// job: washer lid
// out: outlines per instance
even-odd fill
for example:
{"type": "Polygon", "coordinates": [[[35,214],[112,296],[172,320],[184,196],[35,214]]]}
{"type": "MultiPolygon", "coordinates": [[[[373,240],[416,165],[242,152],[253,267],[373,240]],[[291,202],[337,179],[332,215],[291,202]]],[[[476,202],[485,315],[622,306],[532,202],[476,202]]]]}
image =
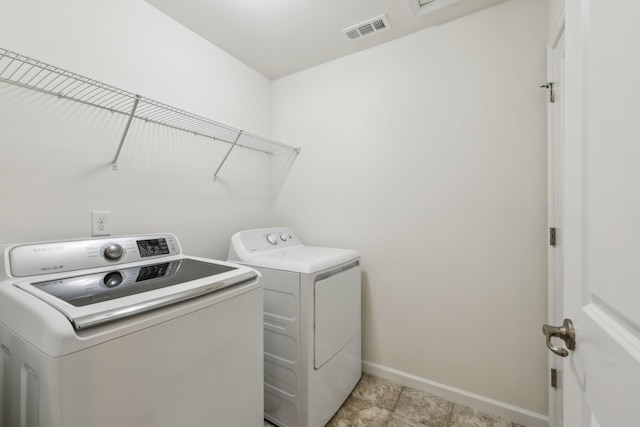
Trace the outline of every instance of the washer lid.
{"type": "Polygon", "coordinates": [[[355,250],[315,247],[299,245],[295,247],[258,253],[245,262],[250,266],[282,270],[307,274],[318,272],[359,258],[359,253],[355,250]]]}
{"type": "Polygon", "coordinates": [[[164,259],[162,263],[144,264],[138,263],[118,265],[109,270],[87,270],[82,274],[70,277],[60,277],[60,275],[47,275],[33,276],[24,281],[13,283],[15,287],[29,293],[55,308],[67,317],[76,329],[82,329],[196,298],[213,293],[224,288],[259,278],[258,273],[248,267],[195,257],[174,256],[164,259]]]}

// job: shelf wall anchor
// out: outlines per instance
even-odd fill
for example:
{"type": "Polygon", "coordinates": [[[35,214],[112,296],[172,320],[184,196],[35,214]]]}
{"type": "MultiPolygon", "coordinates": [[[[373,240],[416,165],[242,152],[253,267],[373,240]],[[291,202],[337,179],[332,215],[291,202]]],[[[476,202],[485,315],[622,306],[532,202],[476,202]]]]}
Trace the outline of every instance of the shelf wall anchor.
{"type": "Polygon", "coordinates": [[[219,165],[214,174],[214,182],[218,181],[217,180],[217,176],[224,163],[225,163],[232,150],[233,150],[244,131],[240,130],[233,143],[229,149],[219,165]]]}
{"type": "Polygon", "coordinates": [[[141,97],[140,95],[136,95],[128,120],[126,125],[118,148],[114,159],[112,164],[112,168],[114,171],[118,170],[117,162],[122,148],[130,127],[133,118],[137,108],[139,102],[141,97]]]}

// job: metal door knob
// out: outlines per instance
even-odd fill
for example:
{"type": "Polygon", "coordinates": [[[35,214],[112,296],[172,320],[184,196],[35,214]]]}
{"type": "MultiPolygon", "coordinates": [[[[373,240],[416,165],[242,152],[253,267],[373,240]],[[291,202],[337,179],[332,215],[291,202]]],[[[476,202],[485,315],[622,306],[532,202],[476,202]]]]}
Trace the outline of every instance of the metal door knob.
{"type": "Polygon", "coordinates": [[[549,350],[562,357],[566,357],[570,354],[567,349],[571,350],[575,350],[575,332],[572,321],[569,319],[564,319],[562,326],[558,327],[552,326],[547,324],[543,325],[543,332],[546,337],[546,344],[549,350]],[[557,337],[563,339],[567,348],[562,348],[551,343],[551,337],[557,337]]]}

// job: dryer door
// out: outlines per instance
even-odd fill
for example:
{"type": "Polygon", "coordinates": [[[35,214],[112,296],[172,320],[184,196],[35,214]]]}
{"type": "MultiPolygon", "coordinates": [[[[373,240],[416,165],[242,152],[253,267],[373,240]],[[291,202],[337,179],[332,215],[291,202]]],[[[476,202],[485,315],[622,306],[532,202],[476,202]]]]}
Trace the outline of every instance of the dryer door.
{"type": "Polygon", "coordinates": [[[353,338],[360,335],[361,331],[361,271],[359,262],[348,264],[330,272],[319,275],[315,282],[315,342],[314,365],[315,369],[319,369],[350,342],[353,338]]]}

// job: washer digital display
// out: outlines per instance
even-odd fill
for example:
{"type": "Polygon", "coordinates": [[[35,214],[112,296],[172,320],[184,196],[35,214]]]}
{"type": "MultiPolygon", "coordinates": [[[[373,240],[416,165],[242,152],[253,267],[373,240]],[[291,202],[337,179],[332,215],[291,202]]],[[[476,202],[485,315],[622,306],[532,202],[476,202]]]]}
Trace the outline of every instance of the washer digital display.
{"type": "Polygon", "coordinates": [[[167,243],[165,238],[159,238],[161,239],[138,240],[137,243],[138,249],[141,257],[148,257],[153,256],[166,255],[170,254],[170,250],[167,243]]]}

